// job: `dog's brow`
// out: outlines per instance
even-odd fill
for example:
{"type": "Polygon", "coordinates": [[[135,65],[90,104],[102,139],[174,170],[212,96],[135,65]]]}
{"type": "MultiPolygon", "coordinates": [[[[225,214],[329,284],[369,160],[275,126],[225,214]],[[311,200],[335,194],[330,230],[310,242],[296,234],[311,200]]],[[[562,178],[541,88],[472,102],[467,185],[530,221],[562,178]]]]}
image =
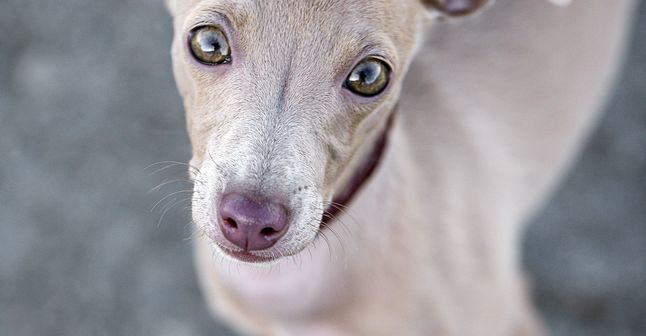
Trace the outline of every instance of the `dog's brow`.
{"type": "Polygon", "coordinates": [[[396,54],[392,49],[391,44],[385,41],[379,42],[372,42],[361,46],[359,43],[369,38],[360,38],[356,40],[356,47],[352,47],[344,48],[344,57],[338,59],[343,60],[337,64],[337,71],[343,75],[350,70],[351,67],[362,59],[368,56],[377,56],[382,58],[387,61],[392,68],[392,70],[396,72],[396,65],[397,63],[396,54]]]}
{"type": "Polygon", "coordinates": [[[207,11],[199,13],[192,18],[189,22],[189,28],[193,28],[199,26],[207,24],[215,24],[220,23],[223,21],[230,21],[229,16],[225,14],[218,11],[207,11]]]}
{"type": "Polygon", "coordinates": [[[194,28],[201,25],[208,24],[221,24],[222,22],[226,22],[232,25],[236,29],[242,29],[246,23],[246,11],[239,4],[224,3],[216,6],[212,5],[198,8],[192,16],[189,22],[188,21],[189,28],[194,28]]]}

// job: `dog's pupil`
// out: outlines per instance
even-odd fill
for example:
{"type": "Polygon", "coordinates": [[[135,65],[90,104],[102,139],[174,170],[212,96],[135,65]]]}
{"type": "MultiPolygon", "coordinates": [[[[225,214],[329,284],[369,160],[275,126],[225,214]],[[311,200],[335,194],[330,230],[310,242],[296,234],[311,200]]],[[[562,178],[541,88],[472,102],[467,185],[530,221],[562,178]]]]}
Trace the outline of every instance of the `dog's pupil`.
{"type": "Polygon", "coordinates": [[[213,53],[221,50],[221,45],[217,37],[213,34],[206,34],[207,36],[201,39],[200,44],[202,46],[202,50],[207,53],[213,53]]]}
{"type": "Polygon", "coordinates": [[[369,63],[364,65],[361,70],[359,75],[362,82],[369,85],[374,83],[377,79],[379,75],[379,71],[378,66],[373,62],[369,62],[369,63]]]}
{"type": "Polygon", "coordinates": [[[372,61],[369,61],[362,63],[358,66],[353,74],[350,78],[350,81],[357,81],[365,85],[371,85],[375,83],[378,79],[380,75],[380,69],[379,65],[372,61]]]}

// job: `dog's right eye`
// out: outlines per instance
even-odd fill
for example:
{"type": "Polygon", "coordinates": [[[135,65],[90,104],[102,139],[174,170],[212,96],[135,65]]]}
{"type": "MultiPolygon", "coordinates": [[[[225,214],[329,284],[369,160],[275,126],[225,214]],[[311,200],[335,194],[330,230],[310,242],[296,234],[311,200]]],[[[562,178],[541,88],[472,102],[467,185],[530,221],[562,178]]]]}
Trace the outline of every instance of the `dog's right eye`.
{"type": "Polygon", "coordinates": [[[213,26],[201,26],[192,30],[190,36],[190,47],[193,57],[203,64],[210,65],[216,65],[229,63],[231,60],[231,53],[228,41],[223,31],[217,27],[213,26]]]}
{"type": "Polygon", "coordinates": [[[386,87],[388,85],[390,73],[390,68],[386,62],[377,57],[370,56],[363,60],[357,65],[355,67],[347,78],[343,86],[355,94],[365,97],[373,97],[379,95],[386,87]]]}

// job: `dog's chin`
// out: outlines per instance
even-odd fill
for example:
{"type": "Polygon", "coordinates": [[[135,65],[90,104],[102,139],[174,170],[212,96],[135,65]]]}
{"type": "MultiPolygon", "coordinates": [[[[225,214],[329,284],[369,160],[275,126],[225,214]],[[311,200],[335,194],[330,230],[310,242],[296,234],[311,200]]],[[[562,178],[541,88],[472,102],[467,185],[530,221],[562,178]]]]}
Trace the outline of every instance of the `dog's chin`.
{"type": "Polygon", "coordinates": [[[211,239],[212,245],[215,252],[222,256],[225,260],[237,263],[245,264],[262,267],[269,267],[276,264],[285,259],[296,255],[305,249],[312,242],[305,244],[302,248],[294,249],[287,251],[277,250],[271,253],[260,251],[249,251],[235,250],[226,246],[227,245],[221,243],[216,239],[211,239]]]}

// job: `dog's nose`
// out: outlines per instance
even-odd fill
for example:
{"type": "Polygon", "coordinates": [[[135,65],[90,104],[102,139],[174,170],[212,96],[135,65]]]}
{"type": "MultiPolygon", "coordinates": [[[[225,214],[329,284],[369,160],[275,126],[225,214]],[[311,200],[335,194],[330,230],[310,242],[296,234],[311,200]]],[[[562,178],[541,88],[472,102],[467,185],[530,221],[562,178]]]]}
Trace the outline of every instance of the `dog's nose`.
{"type": "Polygon", "coordinates": [[[223,197],[219,206],[220,222],[220,228],[227,240],[246,251],[254,251],[267,249],[275,244],[287,230],[287,211],[284,206],[279,203],[267,200],[263,201],[259,201],[238,193],[232,193],[223,197]]]}

